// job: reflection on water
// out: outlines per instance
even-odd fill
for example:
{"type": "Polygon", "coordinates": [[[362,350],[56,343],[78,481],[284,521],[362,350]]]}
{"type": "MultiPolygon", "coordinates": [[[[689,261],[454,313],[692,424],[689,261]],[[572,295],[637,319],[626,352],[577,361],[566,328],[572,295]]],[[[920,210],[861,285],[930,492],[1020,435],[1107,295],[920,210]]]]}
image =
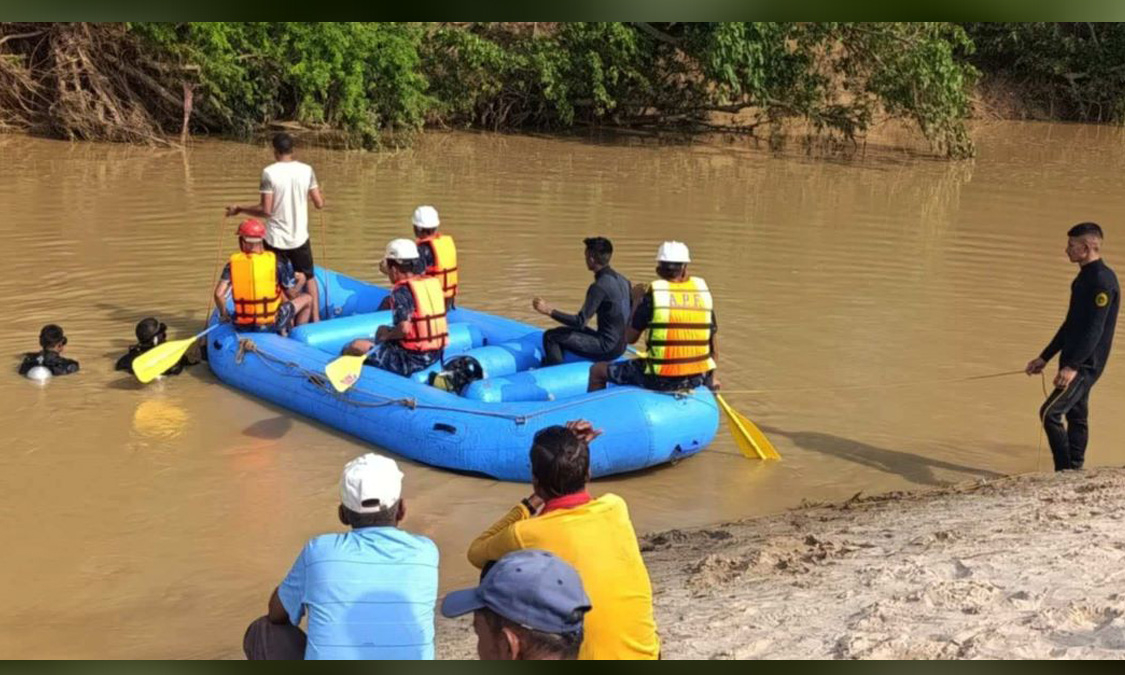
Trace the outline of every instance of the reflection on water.
{"type": "MultiPolygon", "coordinates": [[[[133,430],[139,436],[146,439],[160,441],[171,441],[181,436],[184,432],[189,420],[189,414],[182,408],[161,398],[144,400],[138,404],[133,416],[133,430]]],[[[165,382],[159,381],[156,387],[161,387],[165,382]]]]}
{"type": "MultiPolygon", "coordinates": [[[[659,241],[682,239],[714,292],[722,337],[722,380],[726,388],[768,391],[729,399],[770,434],[785,460],[770,465],[744,460],[724,430],[710,451],[677,465],[601,481],[595,489],[624,495],[640,530],[696,525],[777,510],[797,504],[1036,469],[1038,382],[1017,378],[886,389],[839,389],[848,385],[945,379],[1016,369],[1039,351],[1063,315],[1072,270],[1062,255],[1065,228],[1080,220],[1098,220],[1108,228],[1108,260],[1117,260],[1125,153],[1122,130],[1068,125],[994,124],[981,129],[979,159],[956,164],[891,154],[838,161],[775,157],[735,144],[657,146],[465,134],[431,134],[417,149],[380,155],[308,149],[329,201],[327,217],[312,224],[318,262],[359,277],[377,279],[375,263],[387,239],[409,235],[413,206],[432,202],[459,243],[465,305],[547,325],[528,306],[533,294],[576,309],[590,279],[581,262],[581,238],[599,233],[614,239],[616,267],[634,281],[648,280],[659,241]]],[[[83,372],[38,387],[13,375],[0,378],[0,415],[8,441],[0,459],[0,513],[10,545],[0,564],[8,605],[0,635],[0,655],[13,656],[163,657],[236,656],[246,622],[263,612],[269,593],[310,535],[335,529],[336,481],[344,462],[368,448],[335,431],[226,389],[202,366],[144,388],[112,370],[140,317],[157,316],[175,337],[193,334],[202,323],[218,263],[232,250],[234,223],[219,218],[223,204],[253,200],[266,151],[238,144],[204,142],[184,152],[0,137],[0,230],[14,287],[0,343],[13,371],[45,322],[62,324],[83,372]]],[[[434,538],[443,550],[442,586],[466,583],[475,575],[463,557],[469,539],[528,491],[528,487],[463,476],[404,462],[410,526],[434,538]]],[[[1125,419],[1112,415],[1125,387],[1115,360],[1093,396],[1091,462],[1121,463],[1125,419]]]]}

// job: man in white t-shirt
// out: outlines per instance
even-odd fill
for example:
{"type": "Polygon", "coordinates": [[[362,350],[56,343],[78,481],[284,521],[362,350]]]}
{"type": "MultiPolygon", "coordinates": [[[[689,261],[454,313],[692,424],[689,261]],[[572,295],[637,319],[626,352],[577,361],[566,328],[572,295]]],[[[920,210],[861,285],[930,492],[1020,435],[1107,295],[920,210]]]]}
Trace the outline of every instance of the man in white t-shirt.
{"type": "Polygon", "coordinates": [[[272,140],[276,161],[262,170],[259,204],[246,206],[233,205],[226,208],[227,217],[243,214],[256,216],[267,220],[266,249],[289,261],[298,275],[299,289],[306,283],[312,299],[312,323],[319,320],[319,298],[308,225],[308,200],[318,209],[322,209],[325,203],[312,167],[293,158],[294,141],[288,133],[277,133],[272,140]]]}

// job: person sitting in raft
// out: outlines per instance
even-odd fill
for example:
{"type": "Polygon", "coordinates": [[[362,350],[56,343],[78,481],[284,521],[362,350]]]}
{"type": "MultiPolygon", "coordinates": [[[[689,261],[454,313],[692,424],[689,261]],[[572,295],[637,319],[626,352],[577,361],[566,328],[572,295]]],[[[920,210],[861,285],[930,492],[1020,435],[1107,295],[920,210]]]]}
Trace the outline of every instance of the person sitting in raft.
{"type": "MultiPolygon", "coordinates": [[[[167,341],[167,328],[165,324],[152,317],[148,317],[139,322],[135,328],[137,343],[129,347],[127,353],[121,356],[116,363],[114,370],[132,372],[133,361],[142,354],[167,341]]],[[[176,365],[164,372],[165,375],[178,375],[185,367],[197,364],[200,360],[198,349],[194,348],[184,355],[176,365]]]]}
{"type": "Polygon", "coordinates": [[[396,239],[389,243],[379,267],[393,285],[392,291],[380,306],[380,310],[390,309],[393,313],[391,326],[379,326],[373,340],[359,339],[349,344],[342,353],[350,355],[368,355],[367,364],[405,376],[425,369],[442,358],[443,351],[449,341],[446,311],[441,283],[437,278],[418,274],[420,260],[417,244],[407,239],[396,239]]]}
{"type": "Polygon", "coordinates": [[[292,326],[307,323],[311,315],[312,296],[306,292],[299,292],[298,280],[289,261],[264,248],[265,226],[255,218],[242,221],[237,231],[241,252],[233,254],[224,269],[213,294],[222,322],[232,321],[226,305],[228,291],[233,296],[234,306],[233,323],[237,331],[275,332],[285,336],[292,326]]]}
{"type": "Polygon", "coordinates": [[[640,358],[612,363],[600,362],[591,367],[587,391],[603,390],[608,382],[623,386],[631,385],[659,391],[691,390],[703,384],[717,391],[719,387],[716,359],[718,354],[717,327],[712,297],[703,278],[688,276],[689,250],[682,242],[668,241],[659,246],[656,273],[659,278],[647,287],[634,287],[633,295],[636,300],[626,337],[632,345],[647,331],[647,354],[640,358]]]}
{"type": "Polygon", "coordinates": [[[584,303],[576,315],[565,314],[553,308],[542,298],[536,297],[532,304],[534,309],[564,325],[545,331],[543,337],[543,367],[560,364],[564,359],[564,350],[593,361],[611,361],[621,356],[626,349],[625,332],[630,313],[631,295],[629,280],[609,266],[613,251],[612,243],[604,237],[585,238],[585,263],[588,270],[594,273],[594,281],[587,290],[584,303]],[[597,331],[587,328],[586,324],[594,314],[597,318],[597,331]]]}
{"type": "Polygon", "coordinates": [[[432,206],[424,205],[416,208],[412,217],[413,226],[420,258],[424,266],[425,274],[437,278],[441,283],[447,311],[454,308],[459,279],[456,247],[453,237],[438,233],[440,222],[438,211],[432,206]]]}
{"type": "Polygon", "coordinates": [[[24,358],[19,368],[19,375],[34,377],[33,369],[42,367],[47,370],[51,375],[56,376],[71,374],[79,371],[79,363],[75,360],[64,358],[62,354],[68,341],[61,327],[54,324],[47,324],[41,330],[39,336],[39,343],[41,348],[40,352],[25,353],[24,358]]]}

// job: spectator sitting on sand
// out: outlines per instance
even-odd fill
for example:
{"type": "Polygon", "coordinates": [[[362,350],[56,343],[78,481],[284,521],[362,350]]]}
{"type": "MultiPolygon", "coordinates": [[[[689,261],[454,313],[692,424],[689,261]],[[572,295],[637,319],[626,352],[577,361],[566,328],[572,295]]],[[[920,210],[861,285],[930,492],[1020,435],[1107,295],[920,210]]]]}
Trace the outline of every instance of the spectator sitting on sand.
{"type": "Polygon", "coordinates": [[[589,477],[589,443],[600,434],[586,421],[573,421],[564,426],[551,426],[536,433],[530,453],[534,492],[470,544],[468,560],[479,569],[518,549],[541,549],[557,555],[577,570],[594,607],[585,620],[585,635],[579,659],[658,659],[660,648],[653,612],[651,586],[625,502],[613,493],[594,498],[585,490],[589,477]]]}
{"type": "Polygon", "coordinates": [[[370,453],[348,462],[341,478],[339,520],[351,528],[350,532],[321,535],[308,541],[289,573],[269,598],[268,614],[252,622],[244,637],[244,652],[250,660],[309,659],[432,659],[434,654],[434,630],[433,611],[437,597],[438,575],[438,550],[431,540],[398,528],[406,513],[401,493],[403,475],[393,460],[370,453]],[[297,625],[308,611],[307,636],[297,625]]]}
{"type": "Polygon", "coordinates": [[[490,568],[477,587],[453,592],[446,596],[442,604],[442,614],[451,619],[473,611],[473,624],[478,640],[478,654],[481,660],[575,660],[583,639],[583,618],[590,609],[590,603],[577,572],[563,560],[545,551],[525,550],[507,554],[490,568]]]}

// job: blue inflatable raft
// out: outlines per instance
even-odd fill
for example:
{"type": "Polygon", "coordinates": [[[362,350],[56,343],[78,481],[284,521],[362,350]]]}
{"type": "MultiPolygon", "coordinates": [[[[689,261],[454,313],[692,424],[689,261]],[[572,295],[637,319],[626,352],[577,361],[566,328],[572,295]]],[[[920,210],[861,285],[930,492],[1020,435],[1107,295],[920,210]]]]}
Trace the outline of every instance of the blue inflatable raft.
{"type": "Polygon", "coordinates": [[[375,311],[389,291],[328,270],[317,269],[322,298],[331,304],[321,312],[324,321],[296,328],[288,338],[262,333],[237,333],[227,324],[209,333],[209,365],[222,382],[413,460],[448,469],[479,473],[505,480],[530,481],[529,449],[536,431],[581,417],[605,432],[591,447],[591,473],[596,477],[636,470],[675,461],[699,452],[712,441],[718,426],[718,410],[713,396],[705,387],[684,395],[658,393],[632,387],[611,387],[603,392],[586,393],[589,361],[577,361],[540,369],[542,329],[498,316],[458,308],[449,313],[450,343],[444,356],[472,355],[481,366],[485,377],[469,385],[458,395],[428,385],[429,371],[407,378],[365,365],[359,381],[344,394],[337,393],[323,375],[325,367],[352,339],[371,336],[379,325],[390,323],[390,313],[375,311]]]}

